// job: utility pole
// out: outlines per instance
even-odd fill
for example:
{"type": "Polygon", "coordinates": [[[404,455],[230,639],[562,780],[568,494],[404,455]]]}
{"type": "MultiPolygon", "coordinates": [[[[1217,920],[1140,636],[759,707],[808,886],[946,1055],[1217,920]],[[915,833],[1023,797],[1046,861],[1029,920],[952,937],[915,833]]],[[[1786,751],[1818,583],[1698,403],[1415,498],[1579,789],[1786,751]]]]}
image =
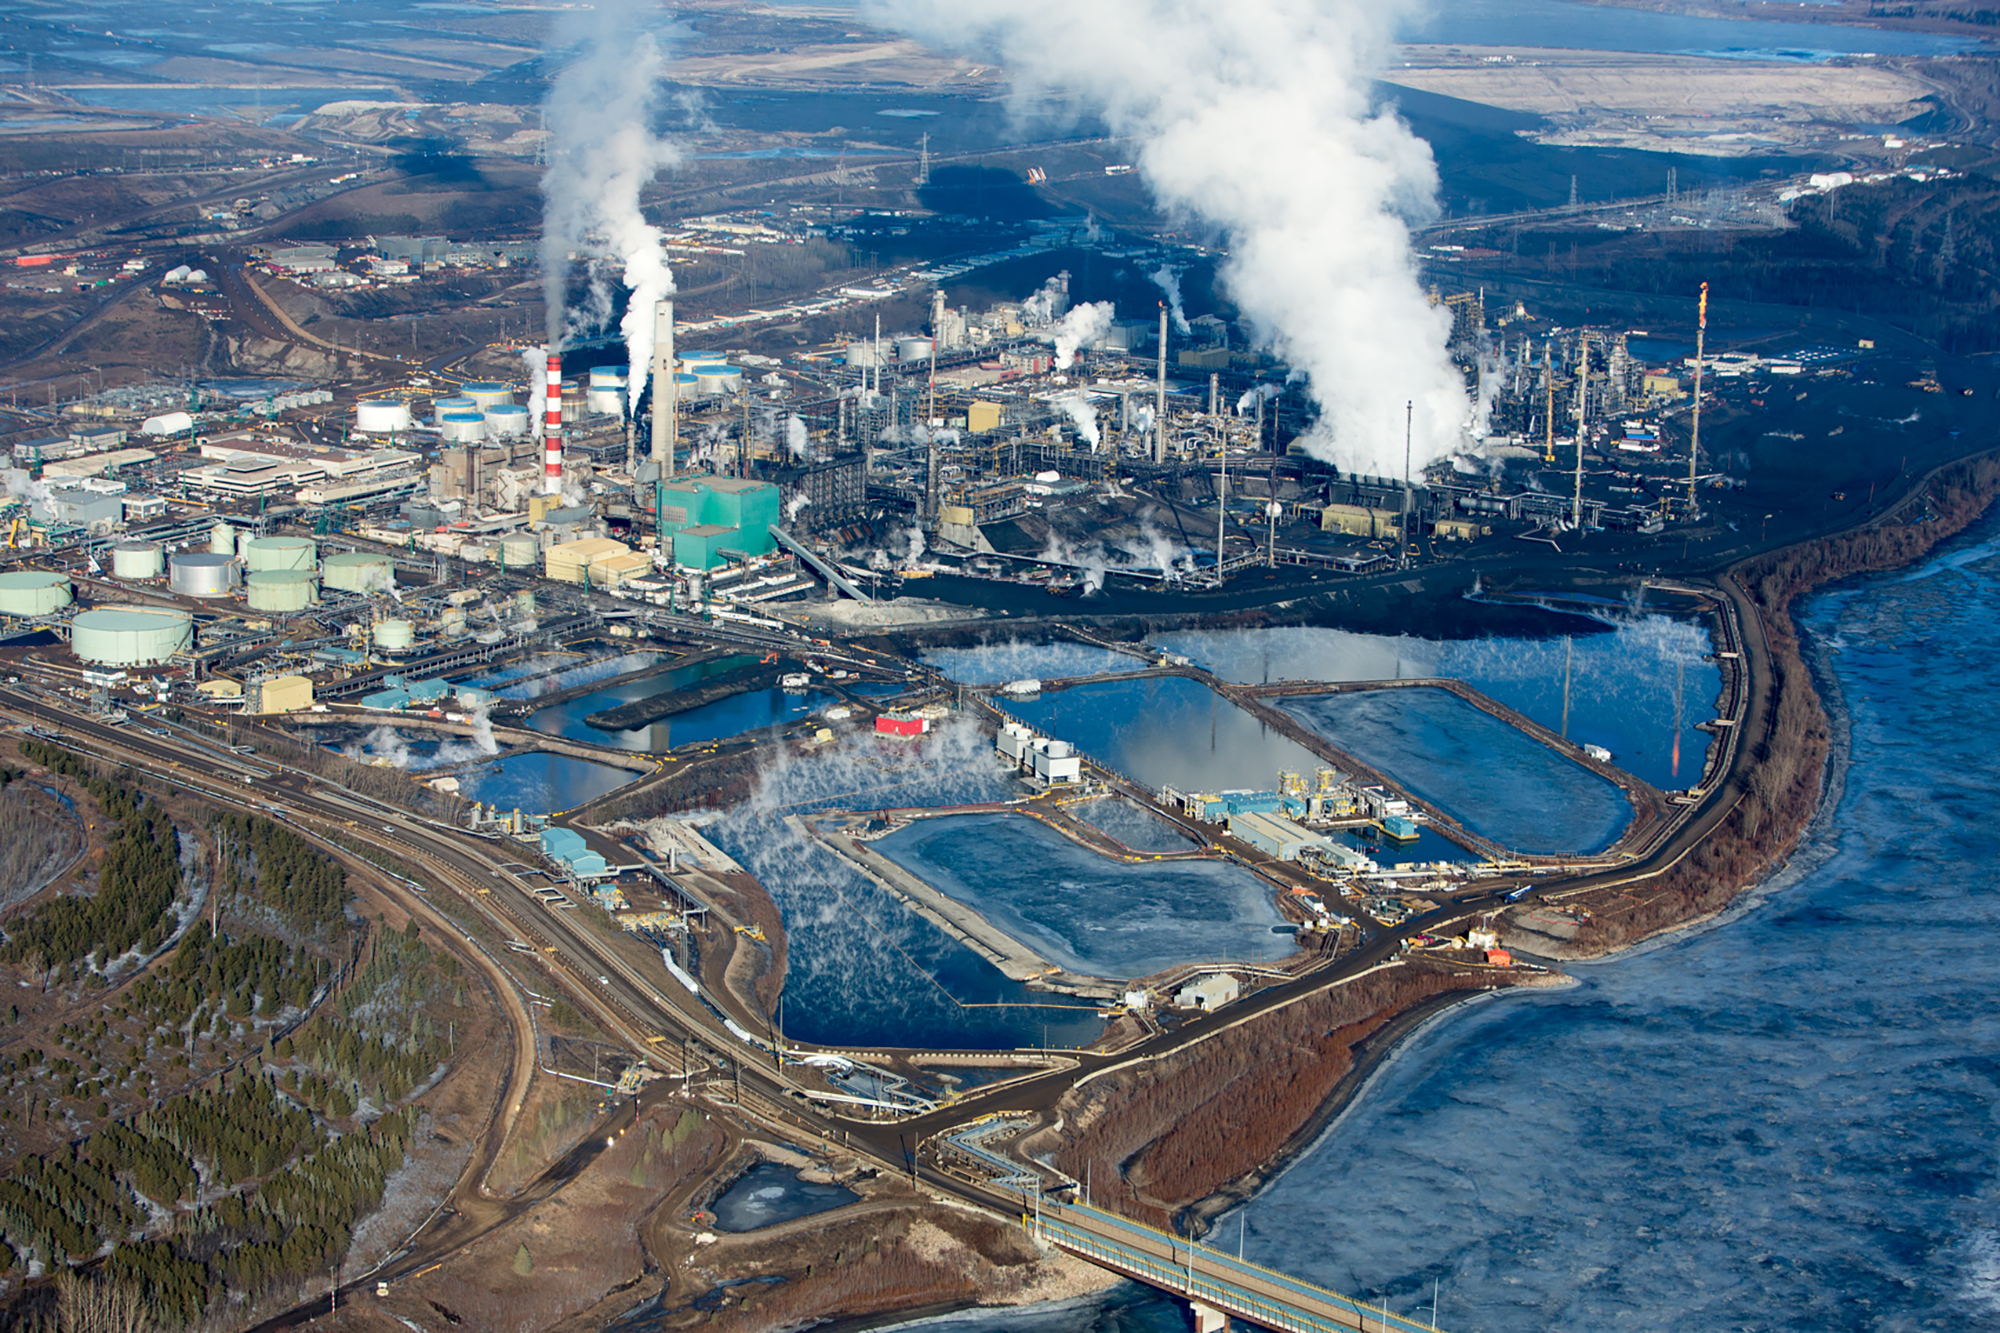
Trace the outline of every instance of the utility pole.
{"type": "Polygon", "coordinates": [[[1587,330],[1580,330],[1576,388],[1576,451],[1572,526],[1581,531],[1581,494],[1583,479],[1583,454],[1587,420],[1588,351],[1589,343],[1587,330]]]}
{"type": "Polygon", "coordinates": [[[1687,518],[1692,522],[1696,512],[1696,480],[1699,450],[1703,379],[1703,370],[1708,282],[1701,283],[1698,311],[1697,346],[1695,360],[1694,394],[1687,497],[1687,518]]]}
{"type": "Polygon", "coordinates": [[[1406,436],[1405,467],[1402,514],[1399,526],[1399,568],[1408,569],[1409,559],[1408,544],[1411,503],[1411,461],[1413,418],[1413,400],[1406,400],[1406,436]]]}

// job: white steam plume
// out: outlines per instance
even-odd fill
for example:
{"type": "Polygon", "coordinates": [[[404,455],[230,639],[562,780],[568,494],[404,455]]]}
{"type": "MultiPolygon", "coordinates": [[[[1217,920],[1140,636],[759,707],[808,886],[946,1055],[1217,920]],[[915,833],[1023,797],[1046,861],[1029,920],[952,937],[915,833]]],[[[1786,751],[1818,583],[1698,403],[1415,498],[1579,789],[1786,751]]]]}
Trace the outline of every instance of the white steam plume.
{"type": "Polygon", "coordinates": [[[1251,414],[1256,410],[1259,400],[1271,400],[1282,396],[1283,390],[1278,386],[1270,384],[1260,384],[1245,392],[1237,401],[1235,410],[1238,416],[1251,414]]]}
{"type": "Polygon", "coordinates": [[[1175,330],[1184,335],[1191,333],[1191,326],[1185,314],[1182,291],[1178,275],[1171,267],[1164,265],[1149,275],[1151,279],[1165,295],[1175,330]]]}
{"type": "Polygon", "coordinates": [[[1230,253],[1218,275],[1260,343],[1305,372],[1322,417],[1302,442],[1307,451],[1353,470],[1382,474],[1401,469],[1404,400],[1414,400],[1416,461],[1422,464],[1459,446],[1470,406],[1446,352],[1449,313],[1429,305],[1420,287],[1406,221],[1433,213],[1438,176],[1429,149],[1392,112],[1371,107],[1371,74],[1383,66],[1394,26],[1411,0],[1243,0],[1226,6],[1199,0],[870,0],[864,12],[904,31],[1007,64],[1022,100],[1070,95],[1101,109],[1113,132],[1138,140],[1137,162],[1164,208],[1222,230],[1230,253]]]}
{"type": "Polygon", "coordinates": [[[1100,434],[1096,410],[1085,394],[1077,390],[1059,395],[1052,403],[1065,413],[1075,425],[1079,436],[1095,453],[1100,443],[1100,434]]]}
{"type": "MultiPolygon", "coordinates": [[[[675,289],[661,244],[661,231],[643,218],[640,193],[658,172],[679,162],[679,149],[655,136],[651,126],[665,61],[658,42],[643,26],[654,10],[638,0],[604,0],[591,9],[567,11],[558,32],[559,42],[580,47],[579,56],[556,76],[545,103],[549,161],[543,177],[544,220],[541,252],[549,347],[561,347],[570,322],[565,306],[571,256],[591,233],[601,234],[619,264],[629,296],[621,327],[628,353],[630,402],[634,410],[647,382],[653,346],[654,304],[675,289]]],[[[584,318],[598,322],[608,316],[609,300],[593,271],[593,296],[584,318]]]]}
{"type": "Polygon", "coordinates": [[[1063,318],[1036,336],[1053,343],[1056,352],[1055,363],[1058,369],[1068,370],[1073,364],[1078,350],[1102,337],[1110,329],[1116,310],[1111,302],[1093,302],[1073,307],[1063,318]]]}

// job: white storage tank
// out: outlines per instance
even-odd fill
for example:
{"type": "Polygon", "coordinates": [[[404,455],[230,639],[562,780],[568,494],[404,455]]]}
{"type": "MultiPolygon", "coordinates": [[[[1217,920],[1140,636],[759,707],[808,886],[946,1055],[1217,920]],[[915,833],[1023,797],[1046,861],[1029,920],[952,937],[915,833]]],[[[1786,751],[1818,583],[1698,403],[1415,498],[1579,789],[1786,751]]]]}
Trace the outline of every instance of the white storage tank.
{"type": "Polygon", "coordinates": [[[356,410],[356,430],[368,434],[383,434],[407,432],[413,427],[413,420],[407,403],[391,398],[359,401],[356,410]]]}
{"type": "Polygon", "coordinates": [[[169,569],[170,590],[179,595],[206,598],[227,596],[238,584],[239,567],[235,558],[217,553],[181,553],[171,558],[169,569]]]}
{"type": "Polygon", "coordinates": [[[401,618],[378,621],[373,628],[373,639],[378,648],[388,652],[402,652],[411,648],[415,640],[415,628],[413,622],[401,618]]]}
{"type": "Polygon", "coordinates": [[[447,443],[460,444],[477,443],[485,438],[485,418],[482,412],[471,411],[444,413],[439,418],[442,439],[447,443]]]}
{"type": "Polygon", "coordinates": [[[254,570],[246,575],[244,581],[247,605],[251,610],[275,613],[291,613],[305,610],[317,600],[317,582],[311,568],[254,570]]]}
{"type": "Polygon", "coordinates": [[[225,522],[218,522],[211,530],[210,552],[217,554],[234,556],[237,549],[237,531],[232,525],[225,522]]]}
{"type": "Polygon", "coordinates": [[[472,413],[480,410],[473,399],[462,394],[438,397],[432,401],[434,417],[440,420],[446,415],[454,413],[472,413]]]}
{"type": "Polygon", "coordinates": [[[709,396],[740,392],[743,380],[741,368],[725,365],[703,366],[695,372],[698,393],[709,396]]]}
{"type": "Polygon", "coordinates": [[[596,415],[623,416],[628,402],[629,376],[624,367],[598,367],[590,370],[586,400],[587,410],[596,415]]]}
{"type": "Polygon", "coordinates": [[[508,404],[486,409],[483,415],[486,438],[506,438],[521,437],[529,434],[530,422],[528,410],[525,406],[508,404]]]}
{"type": "Polygon", "coordinates": [[[71,647],[76,657],[90,664],[123,667],[161,665],[192,646],[192,619],[188,614],[159,608],[88,609],[73,620],[71,647]]]}
{"type": "Polygon", "coordinates": [[[492,408],[512,404],[512,389],[507,385],[496,382],[468,382],[461,387],[461,395],[469,399],[479,411],[484,412],[492,408]]]}
{"type": "Polygon", "coordinates": [[[50,614],[70,604],[73,599],[71,582],[67,575],[49,571],[18,571],[0,574],[0,612],[10,616],[38,616],[50,614]]]}
{"type": "Polygon", "coordinates": [[[933,340],[927,337],[905,336],[895,339],[898,361],[905,362],[927,360],[932,353],[933,340]]]}
{"type": "Polygon", "coordinates": [[[516,535],[505,536],[499,544],[501,559],[507,568],[512,569],[531,567],[539,565],[541,557],[539,540],[533,535],[516,535]]]}
{"type": "Polygon", "coordinates": [[[313,570],[318,555],[316,545],[311,539],[288,537],[266,537],[251,540],[244,548],[243,553],[246,569],[250,571],[313,570]]]}
{"type": "Polygon", "coordinates": [[[682,370],[692,372],[700,366],[725,364],[727,358],[723,353],[708,351],[691,351],[680,354],[679,365],[682,370]]]}
{"type": "Polygon", "coordinates": [[[133,580],[157,578],[164,572],[165,562],[163,547],[156,542],[125,542],[112,548],[112,571],[115,578],[133,580]]]}
{"type": "Polygon", "coordinates": [[[363,594],[386,592],[393,586],[393,564],[388,556],[369,553],[334,553],[324,558],[321,569],[323,587],[363,594]]]}

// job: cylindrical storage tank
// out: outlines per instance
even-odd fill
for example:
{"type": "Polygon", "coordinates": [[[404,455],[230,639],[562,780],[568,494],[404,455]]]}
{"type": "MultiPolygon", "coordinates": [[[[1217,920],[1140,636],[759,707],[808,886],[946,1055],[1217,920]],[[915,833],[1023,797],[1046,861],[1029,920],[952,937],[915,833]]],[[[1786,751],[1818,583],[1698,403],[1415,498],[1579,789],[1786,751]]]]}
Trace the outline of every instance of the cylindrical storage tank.
{"type": "Polygon", "coordinates": [[[522,405],[506,404],[484,410],[483,416],[486,438],[526,436],[529,430],[529,410],[522,405]]]}
{"type": "Polygon", "coordinates": [[[708,395],[734,393],[741,390],[743,381],[741,368],[725,366],[705,366],[696,372],[698,392],[708,395]]]}
{"type": "Polygon", "coordinates": [[[255,534],[248,530],[239,530],[237,534],[237,545],[233,554],[240,561],[245,560],[251,543],[256,539],[255,534]]]}
{"type": "Polygon", "coordinates": [[[225,522],[219,522],[212,528],[210,549],[212,553],[233,556],[237,549],[237,530],[231,525],[225,522]]]}
{"type": "Polygon", "coordinates": [[[447,414],[479,411],[478,406],[471,397],[461,394],[438,397],[432,403],[434,416],[440,419],[447,414]]]}
{"type": "Polygon", "coordinates": [[[70,579],[66,575],[48,571],[20,571],[0,574],[0,612],[12,616],[36,616],[50,614],[70,604],[73,599],[70,579]]]}
{"type": "Polygon", "coordinates": [[[516,593],[513,600],[515,613],[521,616],[531,616],[535,613],[536,607],[535,594],[531,591],[523,590],[516,593]]]}
{"type": "Polygon", "coordinates": [[[719,352],[690,350],[680,354],[679,360],[681,368],[685,370],[701,365],[725,363],[727,359],[725,354],[719,352]]]}
{"type": "Polygon", "coordinates": [[[234,558],[216,553],[182,553],[171,558],[169,573],[170,590],[179,595],[208,598],[226,596],[238,585],[239,567],[234,558]]]}
{"type": "Polygon", "coordinates": [[[933,343],[932,339],[925,337],[906,336],[895,339],[898,361],[909,362],[928,359],[931,355],[933,343]]]}
{"type": "Polygon", "coordinates": [[[481,412],[512,403],[512,391],[509,386],[495,382],[468,382],[461,387],[462,396],[469,398],[481,412]]]}
{"type": "Polygon", "coordinates": [[[256,611],[283,613],[303,611],[317,601],[317,581],[310,568],[255,570],[244,576],[247,606],[256,611]]]}
{"type": "Polygon", "coordinates": [[[388,619],[377,622],[373,628],[373,639],[378,648],[392,652],[406,651],[414,645],[415,629],[413,622],[405,619],[388,619]]]}
{"type": "Polygon", "coordinates": [[[511,569],[537,565],[540,560],[540,543],[533,535],[514,535],[503,538],[500,544],[501,556],[506,566],[511,569]]]}
{"type": "Polygon", "coordinates": [[[97,665],[127,667],[159,665],[192,646],[192,619],[186,613],[148,608],[144,609],[93,609],[79,614],[72,623],[72,652],[82,661],[97,665]]]}
{"type": "Polygon", "coordinates": [[[627,405],[627,394],[623,387],[601,388],[593,385],[586,394],[585,406],[589,414],[603,416],[623,416],[627,405]]]}
{"type": "Polygon", "coordinates": [[[164,572],[165,560],[163,546],[154,542],[125,542],[112,548],[112,569],[114,577],[121,579],[147,579],[159,577],[164,572]]]}
{"type": "Polygon", "coordinates": [[[463,444],[480,442],[485,436],[485,419],[483,414],[475,411],[444,413],[439,419],[442,437],[445,442],[463,444]]]}
{"type": "Polygon", "coordinates": [[[377,434],[404,432],[412,428],[413,420],[407,403],[391,399],[359,401],[356,410],[356,429],[362,433],[377,434]]]}
{"type": "Polygon", "coordinates": [[[675,382],[677,389],[677,401],[683,402],[692,400],[700,395],[699,381],[696,375],[689,373],[676,373],[675,382]]]}
{"type": "Polygon", "coordinates": [[[384,592],[393,586],[393,564],[388,556],[357,552],[329,554],[322,562],[321,573],[323,587],[363,594],[384,592]]]}
{"type": "Polygon", "coordinates": [[[316,566],[317,546],[311,539],[287,537],[268,537],[251,540],[243,551],[246,569],[250,571],[311,571],[316,566]]]}
{"type": "Polygon", "coordinates": [[[589,385],[591,389],[610,388],[624,388],[629,386],[629,370],[623,366],[603,366],[592,368],[589,373],[589,385]]]}

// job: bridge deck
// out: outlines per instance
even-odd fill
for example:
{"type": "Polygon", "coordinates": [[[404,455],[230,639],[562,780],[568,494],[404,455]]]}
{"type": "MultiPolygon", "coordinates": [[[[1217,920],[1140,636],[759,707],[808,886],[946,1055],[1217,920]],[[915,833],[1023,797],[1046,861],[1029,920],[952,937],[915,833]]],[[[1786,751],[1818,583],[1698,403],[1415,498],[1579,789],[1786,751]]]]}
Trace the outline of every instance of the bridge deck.
{"type": "Polygon", "coordinates": [[[1431,1326],[1235,1258],[1207,1246],[1193,1245],[1159,1230],[1091,1207],[1045,1204],[1033,1224],[1041,1240],[1130,1277],[1266,1328],[1306,1333],[1437,1333],[1431,1326]]]}

